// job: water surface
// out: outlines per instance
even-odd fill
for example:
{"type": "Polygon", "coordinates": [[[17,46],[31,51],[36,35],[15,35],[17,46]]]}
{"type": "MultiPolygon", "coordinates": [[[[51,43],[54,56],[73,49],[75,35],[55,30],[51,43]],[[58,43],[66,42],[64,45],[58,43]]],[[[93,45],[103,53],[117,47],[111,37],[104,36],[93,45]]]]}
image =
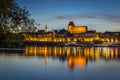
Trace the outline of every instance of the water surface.
{"type": "Polygon", "coordinates": [[[60,47],[56,46],[52,47],[48,46],[26,46],[24,50],[23,49],[20,51],[5,51],[7,50],[0,51],[0,80],[120,80],[120,75],[119,77],[120,71],[120,47],[68,47],[60,47]]]}

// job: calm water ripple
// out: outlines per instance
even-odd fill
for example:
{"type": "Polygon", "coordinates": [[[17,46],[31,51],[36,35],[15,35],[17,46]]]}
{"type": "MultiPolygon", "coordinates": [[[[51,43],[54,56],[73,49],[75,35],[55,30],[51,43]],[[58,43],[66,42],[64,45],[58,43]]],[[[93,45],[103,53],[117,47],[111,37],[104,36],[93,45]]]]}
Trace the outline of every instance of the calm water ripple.
{"type": "Polygon", "coordinates": [[[120,47],[72,47],[66,46],[68,47],[48,46],[27,46],[23,49],[17,50],[14,49],[10,50],[0,50],[0,80],[120,80],[120,75],[119,77],[120,71],[120,47]]]}

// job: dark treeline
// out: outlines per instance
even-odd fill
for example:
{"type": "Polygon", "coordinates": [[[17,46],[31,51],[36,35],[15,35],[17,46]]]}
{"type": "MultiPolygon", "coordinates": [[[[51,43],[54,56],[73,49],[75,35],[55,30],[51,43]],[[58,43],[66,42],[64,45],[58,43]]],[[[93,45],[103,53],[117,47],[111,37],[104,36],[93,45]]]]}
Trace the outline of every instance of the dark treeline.
{"type": "Polygon", "coordinates": [[[0,0],[0,42],[8,42],[21,41],[23,40],[23,36],[20,34],[14,34],[11,32],[34,32],[36,29],[35,25],[35,21],[34,19],[30,19],[30,15],[28,10],[25,8],[23,8],[19,7],[15,0],[0,0]]]}

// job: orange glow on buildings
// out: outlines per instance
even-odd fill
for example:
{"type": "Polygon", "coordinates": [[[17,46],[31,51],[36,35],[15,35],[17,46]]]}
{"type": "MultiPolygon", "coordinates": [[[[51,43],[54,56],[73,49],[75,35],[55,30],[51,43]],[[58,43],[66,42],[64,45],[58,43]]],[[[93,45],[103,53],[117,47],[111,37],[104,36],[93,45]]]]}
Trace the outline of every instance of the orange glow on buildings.
{"type": "Polygon", "coordinates": [[[92,42],[97,41],[102,42],[106,42],[115,43],[113,42],[118,43],[120,43],[120,32],[107,32],[103,33],[99,32],[96,32],[96,30],[90,30],[90,32],[87,28],[87,26],[74,26],[76,25],[72,22],[71,21],[68,25],[68,30],[64,30],[64,28],[62,32],[59,32],[61,33],[54,31],[56,30],[48,31],[48,29],[46,25],[45,30],[38,30],[38,32],[32,33],[23,33],[24,39],[24,41],[29,41],[27,42],[32,41],[47,42],[92,42]]]}
{"type": "Polygon", "coordinates": [[[73,22],[71,21],[68,26],[68,32],[73,33],[83,33],[87,32],[87,26],[75,26],[73,22]]]}

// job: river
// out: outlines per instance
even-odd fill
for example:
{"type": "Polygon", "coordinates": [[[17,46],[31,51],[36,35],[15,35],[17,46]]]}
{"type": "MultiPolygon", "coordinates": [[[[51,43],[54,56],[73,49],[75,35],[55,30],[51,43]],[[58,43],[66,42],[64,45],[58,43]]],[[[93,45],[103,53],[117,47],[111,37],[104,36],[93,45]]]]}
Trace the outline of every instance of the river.
{"type": "Polygon", "coordinates": [[[67,46],[63,47],[57,46],[38,46],[34,45],[36,46],[27,46],[22,49],[0,50],[0,80],[120,80],[120,75],[119,77],[120,71],[120,47],[73,47],[67,46]]]}

